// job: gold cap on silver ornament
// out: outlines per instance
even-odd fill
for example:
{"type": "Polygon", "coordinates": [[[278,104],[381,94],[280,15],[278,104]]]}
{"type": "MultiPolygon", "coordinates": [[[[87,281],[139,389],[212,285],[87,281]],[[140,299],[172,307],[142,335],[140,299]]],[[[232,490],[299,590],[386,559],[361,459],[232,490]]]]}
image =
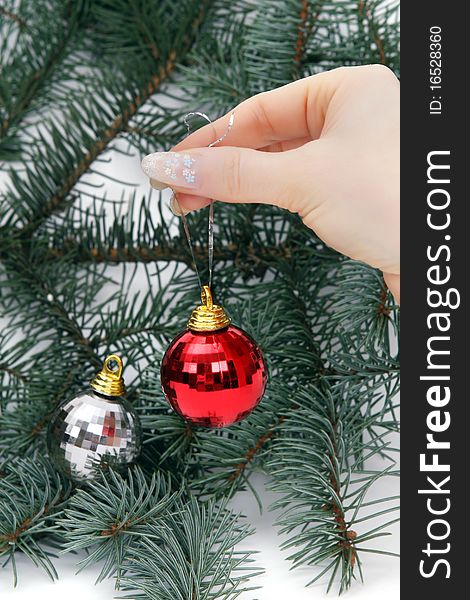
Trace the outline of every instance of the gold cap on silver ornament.
{"type": "Polygon", "coordinates": [[[112,354],[107,356],[104,362],[103,367],[99,373],[94,377],[90,384],[93,389],[99,393],[109,396],[121,396],[125,394],[126,390],[123,377],[122,376],[123,366],[122,359],[117,354],[112,354]]]}

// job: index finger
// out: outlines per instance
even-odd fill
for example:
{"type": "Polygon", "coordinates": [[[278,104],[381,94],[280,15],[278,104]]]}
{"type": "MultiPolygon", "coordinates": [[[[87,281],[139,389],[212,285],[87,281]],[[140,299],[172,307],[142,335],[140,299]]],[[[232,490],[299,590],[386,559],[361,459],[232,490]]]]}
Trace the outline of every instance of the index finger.
{"type": "MultiPolygon", "coordinates": [[[[301,138],[318,139],[321,133],[327,106],[333,92],[332,82],[334,71],[330,71],[299,80],[268,92],[263,92],[244,101],[234,109],[235,115],[234,125],[230,133],[218,146],[227,145],[259,149],[274,143],[301,138]]],[[[198,130],[177,144],[172,150],[177,152],[192,148],[207,146],[226,132],[231,112],[198,130]]]]}

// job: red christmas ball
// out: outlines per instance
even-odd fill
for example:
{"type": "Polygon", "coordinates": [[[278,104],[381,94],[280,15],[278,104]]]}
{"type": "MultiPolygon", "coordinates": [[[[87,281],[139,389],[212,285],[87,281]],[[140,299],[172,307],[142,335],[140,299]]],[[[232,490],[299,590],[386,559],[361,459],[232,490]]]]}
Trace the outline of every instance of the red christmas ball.
{"type": "Polygon", "coordinates": [[[267,380],[267,368],[259,346],[247,333],[235,326],[230,325],[215,331],[194,331],[190,329],[179,334],[171,343],[164,356],[161,367],[161,380],[164,393],[174,410],[193,424],[209,427],[222,427],[230,425],[246,417],[259,403],[264,393],[267,380]]]}

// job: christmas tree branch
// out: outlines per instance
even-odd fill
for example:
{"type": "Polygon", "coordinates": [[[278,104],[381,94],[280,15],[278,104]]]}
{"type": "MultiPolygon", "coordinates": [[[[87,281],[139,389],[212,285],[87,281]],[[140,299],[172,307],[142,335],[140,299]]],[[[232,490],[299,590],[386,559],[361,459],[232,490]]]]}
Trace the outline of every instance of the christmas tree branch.
{"type": "MultiPolygon", "coordinates": [[[[84,247],[82,243],[68,238],[63,247],[55,246],[49,249],[44,259],[50,261],[70,255],[75,262],[120,263],[130,262],[152,263],[156,261],[169,262],[182,262],[192,267],[192,259],[182,240],[178,238],[172,241],[171,245],[140,246],[116,248],[104,248],[84,247]]],[[[255,248],[251,245],[228,244],[214,249],[214,260],[222,262],[235,261],[242,251],[244,260],[250,263],[255,264],[266,261],[271,262],[279,258],[289,258],[292,254],[292,245],[288,243],[274,246],[262,246],[255,248]]],[[[194,248],[194,253],[197,261],[203,263],[207,256],[207,246],[199,245],[194,248]]]]}
{"type": "MultiPolygon", "coordinates": [[[[351,478],[351,468],[348,464],[362,435],[362,424],[354,419],[348,422],[344,412],[344,404],[348,401],[338,388],[333,387],[324,392],[310,387],[298,391],[297,398],[300,406],[285,423],[274,445],[268,469],[274,478],[273,489],[281,493],[281,497],[273,506],[284,511],[279,520],[281,531],[290,535],[282,547],[296,549],[290,557],[295,566],[304,565],[322,566],[322,570],[311,580],[310,585],[331,570],[329,588],[334,583],[338,569],[340,574],[340,593],[350,586],[358,560],[361,542],[377,532],[375,528],[371,531],[359,532],[361,519],[357,516],[364,500],[365,495],[374,482],[388,474],[388,468],[378,472],[361,473],[362,486],[354,488],[351,478]],[[348,438],[346,434],[353,427],[357,428],[354,438],[348,438]]],[[[369,456],[380,451],[371,447],[369,456]]]]}
{"type": "MultiPolygon", "coordinates": [[[[192,21],[186,24],[183,35],[175,35],[172,47],[158,48],[154,39],[146,37],[148,18],[145,6],[140,7],[141,13],[137,13],[137,21],[143,25],[137,29],[139,36],[144,35],[139,46],[144,48],[138,56],[133,56],[119,65],[122,69],[110,84],[115,86],[115,99],[120,109],[109,124],[109,111],[102,106],[100,96],[90,102],[90,97],[86,90],[71,93],[70,109],[72,113],[69,117],[70,121],[75,121],[76,132],[70,131],[70,137],[80,135],[82,139],[80,154],[70,153],[62,140],[64,133],[62,128],[54,123],[50,123],[48,134],[60,140],[63,165],[61,177],[50,179],[50,165],[37,163],[44,172],[43,176],[50,181],[51,194],[42,194],[43,198],[27,201],[32,208],[25,222],[14,231],[15,236],[25,239],[34,234],[49,217],[62,210],[70,203],[71,195],[76,185],[89,170],[91,166],[119,135],[125,132],[131,120],[150,97],[160,89],[162,82],[168,78],[175,68],[177,60],[183,57],[207,9],[207,2],[201,3],[188,2],[191,8],[190,14],[196,13],[192,21]],[[119,80],[131,74],[138,81],[134,85],[134,94],[129,102],[127,90],[122,91],[119,80]],[[79,114],[84,106],[84,99],[90,112],[90,123],[81,123],[79,114]],[[90,136],[90,128],[95,131],[96,137],[90,136]],[[158,55],[158,61],[153,57],[158,55]],[[82,99],[80,93],[85,94],[82,99]]],[[[37,169],[29,168],[25,182],[14,176],[14,181],[17,192],[17,204],[25,201],[24,195],[35,191],[35,180],[38,176],[37,169]]],[[[116,16],[116,6],[108,10],[99,8],[97,14],[104,21],[116,16]]],[[[96,94],[106,97],[106,89],[99,90],[101,76],[97,72],[90,75],[90,82],[93,77],[98,80],[96,94]]],[[[57,148],[57,155],[53,159],[56,163],[60,148],[57,148]]],[[[120,23],[124,31],[127,23],[120,23]]],[[[136,14],[132,14],[132,20],[136,21],[136,14]]],[[[45,141],[41,135],[37,141],[45,141]]],[[[117,67],[114,59],[112,67],[117,67]]],[[[160,24],[157,18],[157,31],[160,24]]],[[[105,65],[101,65],[101,69],[105,69],[105,65]]]]}
{"type": "Polygon", "coordinates": [[[297,66],[297,73],[298,71],[305,53],[309,37],[313,34],[313,32],[323,8],[323,2],[317,2],[311,8],[309,0],[301,0],[300,22],[298,29],[298,35],[295,50],[294,64],[297,66]]]}
{"type": "Polygon", "coordinates": [[[179,503],[179,511],[168,516],[165,530],[153,524],[149,529],[148,535],[142,536],[138,543],[130,547],[126,563],[126,572],[122,580],[122,590],[133,593],[122,597],[130,599],[136,597],[135,592],[162,600],[210,598],[212,600],[236,600],[243,592],[248,593],[257,588],[251,585],[252,578],[263,571],[253,565],[252,551],[237,551],[238,547],[253,531],[236,515],[226,510],[225,504],[217,505],[211,502],[201,503],[191,496],[187,501],[179,503]],[[156,578],[154,573],[161,573],[163,578],[156,578]],[[167,585],[166,581],[171,581],[171,585],[167,585]]]}
{"type": "MultiPolygon", "coordinates": [[[[379,272],[341,257],[304,228],[299,219],[270,206],[217,205],[214,291],[234,322],[257,340],[268,363],[269,384],[261,404],[241,423],[216,431],[193,427],[171,411],[161,389],[159,366],[166,345],[184,326],[198,296],[192,261],[181,227],[178,233],[154,195],[116,194],[108,169],[100,170],[113,148],[122,160],[131,146],[140,150],[166,147],[184,133],[180,117],[190,110],[203,110],[215,118],[243,99],[309,74],[342,65],[382,61],[398,69],[398,28],[396,2],[347,0],[334,4],[319,0],[201,1],[94,0],[72,3],[70,16],[61,0],[2,5],[0,53],[0,119],[7,129],[0,160],[11,162],[0,198],[1,317],[0,356],[0,454],[9,460],[0,467],[0,551],[15,571],[15,552],[21,551],[56,576],[45,545],[50,541],[67,550],[87,550],[81,568],[100,561],[102,578],[113,574],[128,598],[233,600],[252,587],[251,554],[236,550],[251,530],[225,508],[226,499],[251,485],[250,475],[259,467],[271,478],[292,563],[315,568],[314,581],[327,574],[344,591],[361,571],[360,557],[366,541],[386,533],[385,515],[395,510],[395,498],[368,499],[371,486],[392,473],[395,448],[387,437],[397,430],[394,396],[397,390],[398,355],[394,338],[398,328],[398,313],[379,272]],[[137,463],[120,476],[108,470],[73,493],[38,454],[45,455],[46,426],[56,403],[83,390],[109,350],[122,354],[134,377],[129,387],[143,423],[145,447],[137,463]],[[368,461],[372,456],[384,461],[375,471],[368,461]],[[25,21],[23,27],[8,11],[25,21]]],[[[202,210],[189,216],[198,267],[207,263],[207,214],[202,210]]],[[[124,166],[118,180],[128,183],[124,166]]]]}
{"type": "Polygon", "coordinates": [[[379,60],[380,64],[387,64],[383,41],[380,36],[375,27],[374,19],[373,21],[367,0],[359,0],[358,5],[358,10],[366,19],[373,38],[379,54],[379,60]]]}
{"type": "Polygon", "coordinates": [[[173,53],[159,75],[154,74],[143,89],[133,99],[122,112],[87,150],[78,164],[38,214],[36,214],[31,222],[21,228],[19,233],[24,237],[33,234],[41,225],[47,219],[56,212],[62,210],[71,191],[82,176],[87,172],[91,165],[116,137],[126,128],[129,121],[146,100],[159,89],[161,82],[165,80],[173,70],[175,65],[175,57],[173,53]]]}
{"type": "Polygon", "coordinates": [[[4,39],[3,49],[0,53],[2,76],[2,102],[0,102],[0,158],[8,162],[20,156],[21,151],[29,148],[28,138],[37,121],[37,117],[49,102],[60,103],[64,97],[63,91],[58,88],[57,84],[62,75],[66,80],[64,84],[67,90],[71,89],[71,82],[78,83],[83,75],[77,71],[80,60],[77,50],[79,46],[84,53],[88,38],[81,34],[88,12],[84,2],[62,2],[58,0],[48,0],[32,7],[24,3],[18,5],[19,16],[27,22],[27,27],[20,28],[19,32],[3,26],[4,39]]]}
{"type": "Polygon", "coordinates": [[[66,552],[86,548],[90,554],[79,563],[82,569],[99,562],[103,564],[98,581],[113,574],[116,578],[116,587],[127,591],[143,589],[161,599],[174,599],[176,587],[181,590],[181,598],[198,598],[211,589],[210,598],[235,598],[256,571],[253,567],[250,574],[238,575],[238,570],[249,565],[251,553],[239,553],[233,548],[251,532],[248,527],[238,525],[236,517],[220,506],[199,503],[193,498],[185,496],[183,488],[176,493],[171,491],[170,481],[154,474],[148,481],[141,470],[135,467],[129,473],[127,480],[112,471],[102,475],[92,488],[79,490],[71,500],[60,523],[65,528],[66,552]],[[171,568],[173,585],[167,586],[161,575],[171,568]]]}
{"type": "Polygon", "coordinates": [[[27,26],[27,24],[25,20],[13,11],[9,10],[2,6],[0,6],[0,15],[15,22],[21,29],[25,29],[27,26]]]}
{"type": "Polygon", "coordinates": [[[89,339],[85,337],[75,317],[69,313],[62,302],[58,299],[56,291],[49,286],[45,281],[41,279],[38,271],[30,268],[27,262],[15,262],[15,266],[10,267],[16,270],[18,287],[25,286],[23,289],[28,292],[39,306],[49,314],[53,320],[57,320],[60,324],[62,331],[66,332],[81,354],[96,367],[101,366],[101,360],[97,355],[90,343],[89,339]]]}
{"type": "Polygon", "coordinates": [[[7,556],[7,562],[11,562],[16,587],[17,575],[15,552],[20,549],[37,565],[42,566],[51,579],[57,579],[57,574],[48,552],[38,543],[47,535],[45,542],[54,547],[53,535],[57,529],[56,521],[70,492],[70,485],[63,482],[48,463],[36,457],[31,459],[16,459],[3,465],[0,481],[0,512],[2,516],[0,523],[0,556],[7,556]]]}
{"type": "Polygon", "coordinates": [[[255,445],[248,449],[244,456],[244,460],[237,464],[234,471],[229,475],[228,480],[231,486],[240,476],[242,476],[247,466],[253,461],[255,457],[263,448],[267,442],[271,440],[274,436],[278,427],[285,421],[286,416],[281,416],[272,427],[271,427],[257,439],[255,445]]]}
{"type": "MultiPolygon", "coordinates": [[[[234,471],[229,475],[228,480],[231,484],[239,478],[244,472],[246,468],[254,459],[258,453],[262,450],[268,441],[272,440],[279,428],[286,419],[286,415],[281,415],[272,426],[271,426],[261,435],[258,438],[253,446],[249,448],[244,456],[244,460],[237,464],[234,471]]],[[[300,324],[309,332],[308,337],[307,351],[311,354],[312,365],[317,365],[318,373],[321,373],[321,369],[325,368],[323,363],[319,357],[319,353],[316,344],[311,328],[310,322],[307,317],[305,303],[294,287],[289,286],[288,289],[291,293],[290,302],[298,307],[298,313],[301,317],[300,324]]],[[[296,410],[296,404],[294,401],[290,407],[290,411],[296,410]]]]}
{"type": "Polygon", "coordinates": [[[300,17],[300,22],[298,28],[298,32],[297,39],[295,47],[295,52],[294,63],[299,64],[302,58],[304,52],[306,32],[306,28],[307,20],[309,16],[309,4],[308,0],[302,0],[301,4],[300,17]]]}
{"type": "Polygon", "coordinates": [[[0,364],[0,371],[3,371],[16,378],[21,380],[22,381],[28,381],[28,377],[19,371],[5,364],[0,364]]]}
{"type": "Polygon", "coordinates": [[[73,551],[85,548],[91,552],[80,562],[80,569],[103,561],[103,566],[97,581],[101,581],[115,573],[119,582],[127,545],[131,543],[135,536],[144,535],[151,523],[157,523],[168,513],[175,509],[175,502],[180,494],[172,492],[168,481],[162,476],[154,474],[148,481],[140,469],[136,468],[129,472],[127,480],[111,470],[97,481],[92,489],[84,489],[77,492],[72,498],[61,522],[65,530],[66,542],[64,551],[73,551]]]}
{"type": "MultiPolygon", "coordinates": [[[[67,47],[75,32],[75,29],[70,27],[63,27],[64,33],[57,45],[51,48],[51,52],[47,55],[43,64],[31,71],[21,83],[21,87],[24,92],[22,96],[17,99],[10,108],[0,124],[0,143],[2,138],[6,136],[11,128],[18,126],[21,121],[30,107],[32,102],[45,84],[51,73],[55,67],[65,55],[67,47]]],[[[25,22],[24,27],[27,27],[25,22]]]]}

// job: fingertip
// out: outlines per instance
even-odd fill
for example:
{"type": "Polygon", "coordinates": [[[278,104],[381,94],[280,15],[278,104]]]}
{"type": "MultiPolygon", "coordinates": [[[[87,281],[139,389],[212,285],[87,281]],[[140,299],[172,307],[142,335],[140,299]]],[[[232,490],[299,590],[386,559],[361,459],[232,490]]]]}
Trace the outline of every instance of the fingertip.
{"type": "Polygon", "coordinates": [[[162,182],[156,179],[150,178],[150,184],[152,188],[156,190],[161,191],[167,188],[168,188],[168,184],[162,182]]]}
{"type": "Polygon", "coordinates": [[[177,201],[181,209],[185,211],[185,213],[201,209],[209,205],[211,201],[209,198],[202,197],[184,193],[178,192],[176,198],[177,196],[177,201]]]}

